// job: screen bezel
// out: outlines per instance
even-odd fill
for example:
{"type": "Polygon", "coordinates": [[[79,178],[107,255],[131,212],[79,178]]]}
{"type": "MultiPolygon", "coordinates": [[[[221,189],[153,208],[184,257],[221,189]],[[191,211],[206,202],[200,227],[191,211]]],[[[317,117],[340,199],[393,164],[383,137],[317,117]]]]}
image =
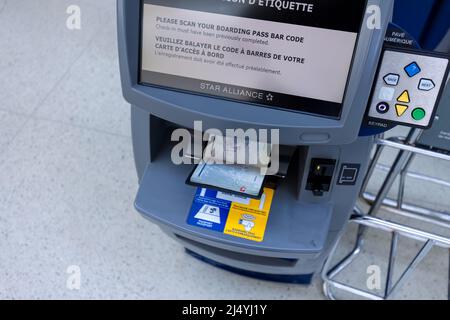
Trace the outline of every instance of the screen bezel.
{"type": "MultiPolygon", "coordinates": [[[[140,4],[139,31],[139,47],[138,68],[137,72],[138,78],[137,84],[143,86],[157,88],[171,91],[216,99],[255,106],[263,108],[273,109],[293,113],[310,115],[339,121],[341,119],[349,84],[353,70],[354,62],[356,55],[363,25],[365,20],[365,10],[362,12],[361,21],[355,42],[350,65],[347,75],[345,87],[341,104],[337,103],[315,99],[307,98],[315,103],[313,105],[314,112],[311,107],[297,106],[295,109],[291,107],[271,105],[248,101],[241,99],[231,98],[218,95],[209,94],[199,91],[193,91],[180,88],[146,82],[142,81],[142,75],[144,71],[142,67],[143,43],[143,25],[145,0],[139,0],[140,4]],[[324,104],[332,105],[336,106],[334,112],[327,107],[324,108],[324,104]]],[[[215,82],[200,79],[188,78],[195,80],[206,81],[213,84],[215,82]]],[[[183,78],[183,77],[166,74],[160,74],[179,78],[183,78]]],[[[364,7],[367,8],[367,4],[369,0],[364,0],[364,7]]],[[[256,91],[264,92],[264,90],[252,88],[256,91]]],[[[224,85],[238,87],[231,84],[222,84],[224,85]]],[[[292,97],[305,98],[300,96],[294,96],[292,97]]]]}

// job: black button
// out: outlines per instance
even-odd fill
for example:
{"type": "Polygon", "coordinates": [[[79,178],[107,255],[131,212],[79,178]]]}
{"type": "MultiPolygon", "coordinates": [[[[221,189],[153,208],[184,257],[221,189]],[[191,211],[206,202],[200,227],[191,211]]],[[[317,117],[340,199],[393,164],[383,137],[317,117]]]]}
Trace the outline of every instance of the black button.
{"type": "Polygon", "coordinates": [[[376,107],[377,112],[381,114],[385,114],[390,110],[390,106],[389,104],[385,102],[380,102],[382,103],[379,103],[376,107]]]}

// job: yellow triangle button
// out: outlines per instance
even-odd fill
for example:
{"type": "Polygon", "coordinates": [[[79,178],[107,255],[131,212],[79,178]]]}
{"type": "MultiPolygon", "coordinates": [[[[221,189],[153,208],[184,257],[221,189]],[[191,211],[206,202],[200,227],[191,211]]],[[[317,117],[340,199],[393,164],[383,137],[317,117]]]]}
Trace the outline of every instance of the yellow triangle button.
{"type": "Polygon", "coordinates": [[[412,102],[410,100],[410,96],[408,91],[406,90],[398,97],[397,101],[400,102],[404,103],[408,103],[412,102]]]}
{"type": "Polygon", "coordinates": [[[405,105],[400,104],[396,104],[396,110],[398,117],[399,117],[403,116],[408,109],[409,107],[405,105]]]}

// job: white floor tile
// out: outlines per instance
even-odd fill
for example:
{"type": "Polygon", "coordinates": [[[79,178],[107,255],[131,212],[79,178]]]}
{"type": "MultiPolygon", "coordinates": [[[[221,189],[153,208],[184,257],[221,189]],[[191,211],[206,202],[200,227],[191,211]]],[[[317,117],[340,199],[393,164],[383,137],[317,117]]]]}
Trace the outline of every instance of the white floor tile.
{"type": "Polygon", "coordinates": [[[4,1],[4,6],[1,12],[0,27],[1,32],[0,43],[1,52],[0,67],[0,76],[2,80],[0,88],[0,109],[26,114],[32,114],[68,71],[70,67],[79,57],[101,27],[103,19],[99,8],[91,5],[85,0],[47,0],[43,1],[27,0],[16,0],[12,1],[4,1]],[[66,26],[67,15],[66,10],[69,5],[80,5],[82,9],[82,30],[70,31],[66,26]]]}
{"type": "Polygon", "coordinates": [[[115,19],[113,19],[115,13],[114,8],[109,8],[108,12],[113,12],[89,46],[82,55],[75,63],[65,78],[59,83],[48,97],[45,104],[36,111],[36,117],[54,120],[127,136],[131,136],[130,119],[130,106],[123,100],[119,72],[115,19]]]}

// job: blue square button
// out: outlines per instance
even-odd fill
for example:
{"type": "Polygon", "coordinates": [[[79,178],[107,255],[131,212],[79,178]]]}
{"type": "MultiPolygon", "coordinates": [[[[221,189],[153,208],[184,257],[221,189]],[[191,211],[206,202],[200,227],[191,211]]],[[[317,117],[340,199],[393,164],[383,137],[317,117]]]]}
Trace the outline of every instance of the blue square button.
{"type": "Polygon", "coordinates": [[[416,62],[414,62],[405,67],[405,71],[409,77],[413,77],[420,73],[421,72],[421,68],[419,66],[416,62]]]}

